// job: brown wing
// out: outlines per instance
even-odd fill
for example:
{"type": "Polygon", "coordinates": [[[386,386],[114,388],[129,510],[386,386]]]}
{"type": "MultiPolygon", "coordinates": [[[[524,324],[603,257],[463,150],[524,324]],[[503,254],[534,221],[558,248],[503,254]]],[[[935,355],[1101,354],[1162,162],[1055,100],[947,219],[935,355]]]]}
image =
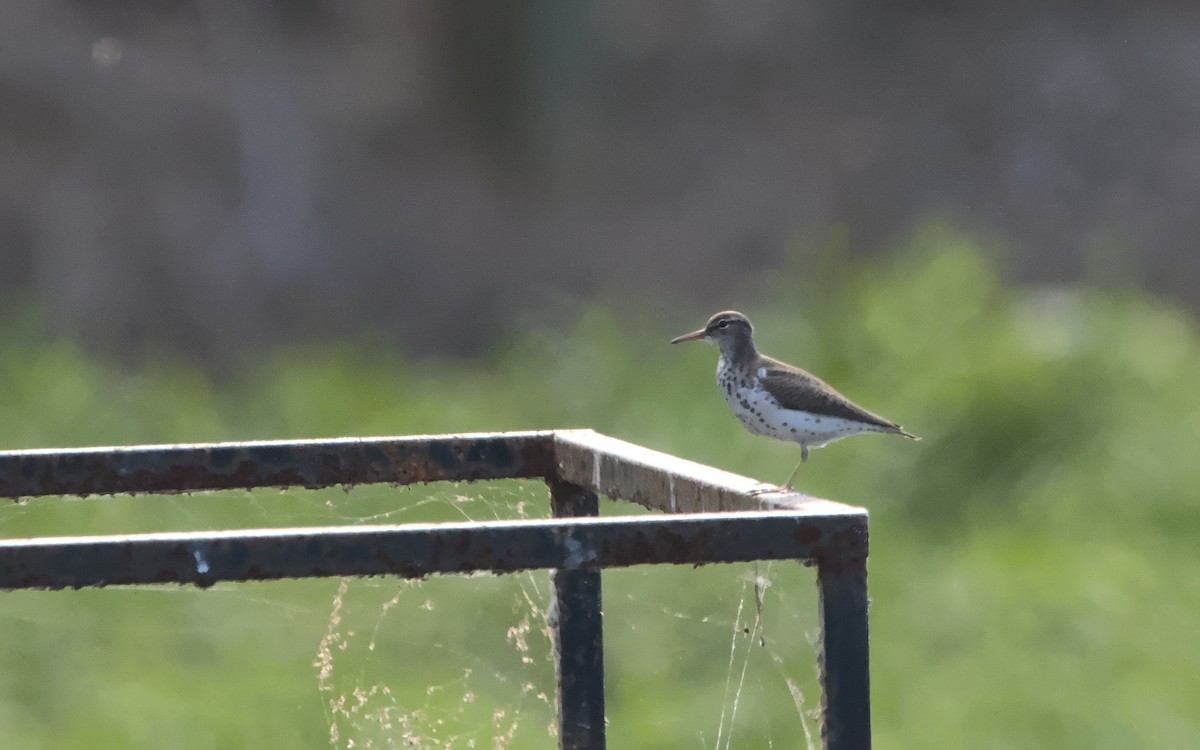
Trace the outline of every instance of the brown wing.
{"type": "Polygon", "coordinates": [[[759,357],[758,368],[765,369],[766,375],[760,379],[765,389],[785,408],[804,411],[819,415],[847,419],[872,424],[905,435],[899,425],[856,405],[820,379],[803,370],[767,357],[759,357]]]}

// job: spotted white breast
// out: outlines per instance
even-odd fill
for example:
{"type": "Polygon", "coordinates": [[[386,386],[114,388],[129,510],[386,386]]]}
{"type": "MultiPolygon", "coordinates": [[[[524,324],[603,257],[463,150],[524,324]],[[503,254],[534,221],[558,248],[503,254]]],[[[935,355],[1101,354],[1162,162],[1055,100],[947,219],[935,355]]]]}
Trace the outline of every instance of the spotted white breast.
{"type": "Polygon", "coordinates": [[[797,443],[812,448],[821,447],[835,441],[865,432],[883,432],[873,425],[825,415],[816,415],[803,411],[784,408],[762,385],[756,373],[750,373],[728,366],[723,356],[718,362],[717,383],[724,398],[741,423],[754,434],[797,443]]]}

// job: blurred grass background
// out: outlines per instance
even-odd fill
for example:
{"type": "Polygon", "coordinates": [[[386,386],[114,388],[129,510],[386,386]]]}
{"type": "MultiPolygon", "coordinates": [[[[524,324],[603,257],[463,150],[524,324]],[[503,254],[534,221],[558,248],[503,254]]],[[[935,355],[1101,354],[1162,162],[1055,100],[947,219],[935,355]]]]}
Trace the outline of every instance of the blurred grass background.
{"type": "MultiPolygon", "coordinates": [[[[787,267],[738,289],[764,351],[816,372],[852,398],[923,436],[921,444],[865,436],[815,453],[796,484],[807,492],[871,508],[872,676],[877,748],[1200,748],[1200,652],[1193,645],[1200,594],[1197,530],[1200,339],[1190,314],[1143,292],[1079,285],[1005,286],[978,240],[930,226],[884,263],[844,262],[828,269],[787,267]]],[[[431,747],[549,747],[553,683],[543,641],[523,661],[509,628],[524,620],[534,633],[545,578],[513,577],[420,583],[424,615],[390,613],[385,603],[406,584],[375,580],[340,592],[337,580],[233,587],[5,594],[0,613],[0,723],[8,747],[402,747],[404,707],[416,700],[428,723],[410,729],[431,747]],[[334,630],[348,644],[327,692],[316,654],[331,630],[336,600],[363,599],[334,630]],[[329,697],[376,687],[362,705],[395,710],[339,719],[329,697]],[[476,667],[466,683],[442,674],[446,690],[427,692],[427,681],[451,653],[476,667]],[[523,718],[510,739],[493,711],[496,705],[523,718]]],[[[591,307],[567,328],[516,326],[489,353],[461,359],[409,359],[382,339],[275,349],[223,381],[169,358],[135,366],[110,364],[47,332],[34,306],[13,303],[0,332],[0,443],[6,448],[584,427],[768,481],[781,481],[797,459],[795,447],[748,436],[728,412],[712,384],[715,353],[706,347],[667,347],[669,337],[696,327],[714,310],[688,309],[669,321],[618,299],[591,307]]],[[[716,747],[714,710],[726,710],[730,637],[747,572],[714,568],[612,574],[606,578],[610,741],[612,747],[716,747]]],[[[440,486],[396,491],[226,494],[166,499],[35,500],[0,511],[3,536],[544,514],[544,488],[516,487],[440,486]]],[[[817,705],[811,665],[815,597],[807,571],[776,568],[764,611],[773,647],[749,658],[781,657],[817,705]]],[[[790,696],[747,691],[732,730],[731,747],[797,746],[805,737],[790,696]]]]}

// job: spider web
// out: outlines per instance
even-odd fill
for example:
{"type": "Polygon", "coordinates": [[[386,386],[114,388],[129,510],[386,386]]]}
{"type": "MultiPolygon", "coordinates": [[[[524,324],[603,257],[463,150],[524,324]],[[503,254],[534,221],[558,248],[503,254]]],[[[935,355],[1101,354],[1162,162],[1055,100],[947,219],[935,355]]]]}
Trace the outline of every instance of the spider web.
{"type": "MultiPolygon", "coordinates": [[[[241,675],[239,663],[257,664],[263,650],[280,661],[278,680],[300,696],[281,710],[280,724],[300,737],[292,746],[347,748],[544,748],[556,746],[554,646],[546,615],[553,591],[548,570],[506,575],[437,576],[415,581],[385,578],[222,584],[205,591],[172,585],[54,593],[8,593],[0,630],[41,632],[48,640],[27,641],[28,650],[0,646],[0,669],[13,673],[15,663],[51,661],[46,644],[94,640],[93,629],[123,629],[138,645],[173,636],[176,650],[207,649],[222,676],[217,679],[168,648],[157,658],[176,664],[190,686],[225,679],[253,684],[257,674],[241,675]],[[238,660],[246,639],[256,639],[259,651],[238,660]]],[[[709,749],[815,746],[819,731],[815,652],[817,632],[814,573],[796,562],[751,565],[649,566],[604,571],[606,694],[609,747],[689,747],[709,749]]],[[[540,482],[509,481],[487,484],[274,491],[233,491],[181,496],[87,499],[47,498],[0,507],[0,537],[202,529],[498,520],[549,516],[548,492],[540,482]]],[[[111,662],[58,664],[73,679],[117,695],[140,684],[121,667],[142,655],[115,650],[111,662]]],[[[31,730],[13,739],[21,747],[58,747],[31,730]]],[[[211,737],[198,730],[173,744],[178,747],[211,747],[211,737]]],[[[634,505],[602,501],[603,515],[645,513],[634,505]]],[[[117,708],[118,721],[133,726],[139,717],[117,708]]],[[[0,693],[0,720],[14,695],[0,693]]],[[[83,716],[89,708],[86,696],[77,706],[83,716]]],[[[184,716],[195,707],[174,706],[184,716]]]]}

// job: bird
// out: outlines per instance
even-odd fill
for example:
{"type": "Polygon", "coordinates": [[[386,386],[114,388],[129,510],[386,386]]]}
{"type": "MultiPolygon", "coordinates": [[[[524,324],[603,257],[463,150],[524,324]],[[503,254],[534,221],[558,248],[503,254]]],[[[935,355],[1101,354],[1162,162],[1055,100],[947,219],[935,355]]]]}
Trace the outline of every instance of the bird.
{"type": "Polygon", "coordinates": [[[720,352],[716,373],[716,380],[721,393],[741,424],[754,434],[797,443],[802,447],[800,460],[782,487],[789,492],[801,465],[807,462],[809,451],[854,435],[869,433],[893,434],[913,440],[921,440],[897,424],[857,405],[819,378],[799,368],[759,353],[753,341],[753,328],[749,319],[740,312],[730,310],[714,314],[703,328],[674,338],[670,344],[699,341],[717,345],[720,352]]]}

